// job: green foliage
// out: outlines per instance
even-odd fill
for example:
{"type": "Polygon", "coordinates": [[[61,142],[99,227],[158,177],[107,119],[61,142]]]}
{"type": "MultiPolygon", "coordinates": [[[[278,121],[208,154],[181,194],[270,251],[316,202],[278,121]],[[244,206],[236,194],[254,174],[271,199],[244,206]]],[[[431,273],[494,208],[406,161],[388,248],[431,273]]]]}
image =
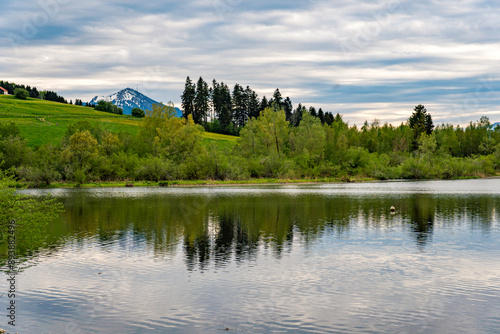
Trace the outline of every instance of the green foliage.
{"type": "MultiPolygon", "coordinates": [[[[379,179],[405,178],[418,179],[471,177],[493,175],[500,169],[500,128],[492,130],[487,116],[464,127],[442,125],[430,132],[420,131],[419,137],[415,138],[416,130],[409,123],[396,126],[381,123],[377,120],[364,123],[362,127],[351,126],[338,114],[334,115],[300,105],[290,115],[290,100],[281,98],[278,89],[271,100],[272,104],[257,114],[255,110],[257,100],[253,90],[238,85],[232,98],[226,85],[214,81],[210,96],[213,101],[217,100],[218,106],[214,105],[215,121],[204,123],[204,128],[216,132],[240,132],[240,138],[205,132],[188,114],[186,118],[178,118],[173,103],[154,105],[152,109],[146,111],[143,119],[106,114],[76,106],[64,109],[55,104],[49,105],[60,111],[74,108],[81,110],[86,116],[76,122],[67,120],[56,143],[30,147],[22,137],[23,131],[17,122],[0,122],[0,169],[11,171],[18,180],[24,180],[37,187],[45,187],[57,181],[72,181],[78,184],[97,181],[120,181],[145,180],[150,181],[199,180],[246,180],[250,178],[268,178],[309,179],[334,177],[344,179],[367,177],[379,179]],[[137,131],[118,131],[126,128],[113,128],[114,120],[134,122],[137,131]],[[235,116],[246,118],[253,112],[256,117],[251,117],[241,129],[235,125],[235,116]],[[239,104],[240,110],[227,109],[229,100],[230,105],[239,104]]],[[[20,107],[30,110],[45,102],[29,100],[10,104],[14,97],[1,97],[1,107],[7,106],[9,118],[20,107]]],[[[55,114],[35,118],[50,132],[55,114]]],[[[415,113],[426,114],[424,106],[417,106],[415,113]]]]}
{"type": "Polygon", "coordinates": [[[27,90],[20,88],[16,88],[14,91],[14,95],[17,99],[26,100],[29,96],[29,92],[27,90]]]}
{"type": "Polygon", "coordinates": [[[123,115],[123,109],[115,105],[111,102],[103,101],[105,100],[100,100],[96,106],[95,105],[95,110],[114,114],[123,115]]]}
{"type": "Polygon", "coordinates": [[[144,110],[143,110],[139,108],[133,108],[131,112],[132,116],[136,117],[141,118],[145,117],[145,114],[144,110]]]}
{"type": "Polygon", "coordinates": [[[418,105],[414,107],[414,112],[411,116],[408,121],[409,126],[413,130],[414,138],[414,149],[418,148],[416,141],[420,138],[422,134],[430,135],[434,127],[431,115],[427,113],[426,108],[422,105],[418,105]]]}
{"type": "Polygon", "coordinates": [[[20,136],[20,131],[16,124],[12,121],[10,121],[6,123],[0,123],[0,139],[4,139],[10,137],[16,137],[20,136]]]}
{"type": "Polygon", "coordinates": [[[188,115],[192,115],[194,111],[194,102],[196,94],[196,87],[192,82],[189,76],[186,79],[185,87],[182,95],[181,96],[182,105],[183,111],[183,117],[187,119],[188,115]]]}
{"type": "Polygon", "coordinates": [[[0,173],[0,244],[5,245],[9,234],[9,228],[10,222],[15,221],[16,252],[19,254],[25,254],[32,251],[43,245],[46,236],[45,228],[48,222],[54,219],[63,208],[62,204],[49,196],[39,199],[31,199],[26,196],[17,194],[14,188],[10,188],[15,181],[4,173],[0,173]]]}
{"type": "Polygon", "coordinates": [[[249,156],[253,154],[259,155],[263,154],[268,155],[276,154],[278,158],[284,155],[288,149],[288,144],[289,124],[286,120],[284,110],[274,111],[273,108],[266,108],[257,119],[251,119],[247,125],[240,133],[240,143],[243,153],[249,156]]]}
{"type": "Polygon", "coordinates": [[[308,113],[305,113],[299,126],[291,131],[290,136],[290,147],[292,156],[296,157],[301,156],[306,160],[309,166],[318,165],[323,158],[326,144],[326,134],[320,120],[308,113]]]}
{"type": "Polygon", "coordinates": [[[84,131],[78,131],[70,137],[68,146],[62,153],[61,158],[66,164],[72,167],[73,177],[77,183],[84,183],[87,179],[87,174],[95,164],[97,159],[98,159],[99,145],[97,141],[88,130],[84,131]]]}
{"type": "Polygon", "coordinates": [[[207,83],[200,77],[196,85],[195,98],[194,96],[193,105],[192,118],[196,124],[201,124],[202,122],[206,123],[209,110],[209,91],[207,83]]]}

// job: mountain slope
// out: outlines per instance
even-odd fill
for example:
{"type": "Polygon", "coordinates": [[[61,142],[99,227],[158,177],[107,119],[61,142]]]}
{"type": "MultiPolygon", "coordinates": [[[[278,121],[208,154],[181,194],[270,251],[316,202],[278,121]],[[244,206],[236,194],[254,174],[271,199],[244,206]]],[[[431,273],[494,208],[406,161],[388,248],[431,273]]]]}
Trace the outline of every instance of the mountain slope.
{"type": "MultiPolygon", "coordinates": [[[[96,96],[88,103],[93,104],[97,104],[99,100],[104,100],[110,102],[119,107],[123,109],[124,114],[131,114],[132,108],[139,108],[143,110],[151,110],[153,104],[157,104],[160,103],[135,90],[130,88],[127,88],[115,93],[108,96],[96,96]]],[[[178,117],[182,117],[182,111],[176,107],[178,117]]]]}

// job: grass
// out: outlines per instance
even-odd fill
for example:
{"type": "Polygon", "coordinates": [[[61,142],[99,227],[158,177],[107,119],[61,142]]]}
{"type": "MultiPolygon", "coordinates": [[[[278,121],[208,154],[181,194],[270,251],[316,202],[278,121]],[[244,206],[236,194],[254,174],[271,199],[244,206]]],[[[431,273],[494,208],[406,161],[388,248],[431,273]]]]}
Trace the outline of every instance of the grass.
{"type": "MultiPolygon", "coordinates": [[[[334,183],[347,182],[362,182],[377,181],[373,178],[361,177],[353,177],[347,181],[345,178],[341,178],[325,177],[326,178],[308,179],[289,179],[267,178],[259,178],[244,180],[185,180],[163,181],[158,182],[150,181],[103,181],[80,184],[73,182],[52,182],[48,188],[95,188],[118,187],[124,187],[131,184],[135,187],[156,187],[160,186],[171,187],[183,187],[222,186],[265,185],[296,184],[334,183]]],[[[30,182],[22,182],[20,185],[30,186],[30,182]]]]}
{"type": "MultiPolygon", "coordinates": [[[[0,95],[0,122],[5,122],[12,121],[19,127],[21,134],[27,141],[30,146],[34,147],[49,143],[58,143],[63,137],[68,126],[78,121],[84,120],[97,124],[113,133],[127,132],[135,136],[143,120],[129,115],[119,115],[96,111],[91,108],[66,104],[43,100],[30,98],[26,100],[21,100],[17,99],[12,96],[0,95]]],[[[207,144],[213,142],[220,146],[227,147],[233,146],[236,142],[237,137],[211,133],[205,133],[204,143],[207,144]]]]}

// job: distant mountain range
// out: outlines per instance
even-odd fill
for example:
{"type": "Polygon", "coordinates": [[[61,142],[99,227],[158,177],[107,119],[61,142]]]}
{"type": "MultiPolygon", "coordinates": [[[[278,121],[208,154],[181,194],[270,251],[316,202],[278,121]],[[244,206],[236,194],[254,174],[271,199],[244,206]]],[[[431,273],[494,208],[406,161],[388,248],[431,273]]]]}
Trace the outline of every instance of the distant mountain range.
{"type": "MultiPolygon", "coordinates": [[[[93,104],[97,104],[99,100],[104,100],[110,102],[119,107],[123,109],[124,114],[131,114],[132,108],[139,108],[143,110],[151,110],[154,103],[155,105],[160,103],[135,90],[130,88],[126,88],[108,96],[96,96],[88,103],[93,104]]],[[[182,116],[182,112],[179,108],[175,108],[177,112],[177,116],[180,117],[182,116]]]]}

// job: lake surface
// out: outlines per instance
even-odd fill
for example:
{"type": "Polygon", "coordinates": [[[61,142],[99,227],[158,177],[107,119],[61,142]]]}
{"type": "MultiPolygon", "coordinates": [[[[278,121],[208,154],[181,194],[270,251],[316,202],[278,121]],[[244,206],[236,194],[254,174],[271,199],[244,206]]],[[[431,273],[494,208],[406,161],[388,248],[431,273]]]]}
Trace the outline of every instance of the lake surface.
{"type": "MultiPolygon", "coordinates": [[[[183,188],[133,188],[26,190],[31,196],[40,196],[49,192],[64,203],[66,210],[58,220],[48,226],[45,245],[35,254],[24,257],[19,265],[17,325],[14,332],[25,333],[413,333],[491,333],[500,331],[500,179],[483,180],[229,187],[183,188]],[[391,215],[390,206],[397,208],[391,215]]],[[[7,282],[2,278],[0,308],[7,308],[7,282]]],[[[11,329],[7,326],[3,310],[0,328],[11,329]]]]}

